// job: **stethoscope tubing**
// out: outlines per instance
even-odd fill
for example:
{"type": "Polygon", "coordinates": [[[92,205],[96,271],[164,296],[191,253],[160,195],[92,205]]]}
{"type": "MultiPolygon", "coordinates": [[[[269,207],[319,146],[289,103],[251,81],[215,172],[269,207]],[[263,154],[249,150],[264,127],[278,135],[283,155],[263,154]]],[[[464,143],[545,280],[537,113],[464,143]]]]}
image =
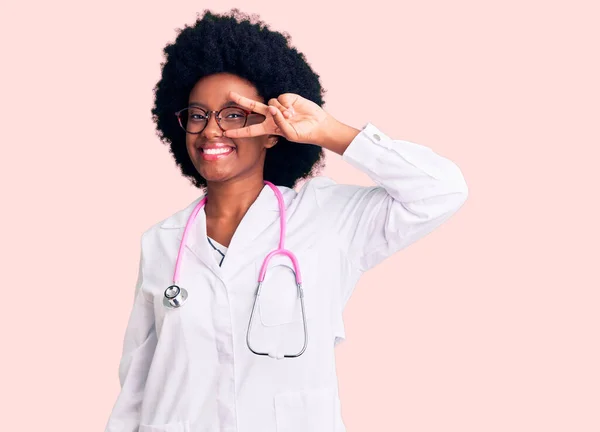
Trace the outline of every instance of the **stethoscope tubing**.
{"type": "MultiPolygon", "coordinates": [[[[305,352],[308,342],[308,333],[304,299],[304,293],[302,287],[302,278],[298,261],[295,255],[289,250],[285,249],[286,225],[286,214],[283,196],[276,186],[272,183],[264,180],[264,184],[268,185],[274,192],[278,202],[279,211],[280,229],[278,248],[270,252],[264,259],[260,269],[257,287],[248,326],[246,338],[248,348],[255,354],[272,357],[277,359],[298,357],[305,352]],[[277,255],[285,255],[292,261],[298,296],[300,298],[303,321],[304,339],[304,344],[300,351],[294,354],[270,353],[257,351],[252,346],[250,339],[250,331],[260,295],[262,284],[266,275],[266,271],[270,260],[277,255]]],[[[206,195],[193,209],[186,223],[178,251],[173,277],[173,284],[166,289],[164,294],[163,303],[167,308],[179,308],[184,304],[188,297],[187,291],[178,285],[180,270],[183,254],[189,231],[195,220],[197,215],[207,202],[206,195]]]]}

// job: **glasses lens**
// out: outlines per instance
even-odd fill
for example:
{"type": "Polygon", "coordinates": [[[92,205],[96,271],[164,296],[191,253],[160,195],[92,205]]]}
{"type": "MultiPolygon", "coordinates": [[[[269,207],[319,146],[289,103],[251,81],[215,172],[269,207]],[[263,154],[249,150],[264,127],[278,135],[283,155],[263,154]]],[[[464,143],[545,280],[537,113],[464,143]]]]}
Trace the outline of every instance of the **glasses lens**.
{"type": "Polygon", "coordinates": [[[247,120],[246,126],[254,125],[255,124],[262,123],[267,118],[263,115],[258,113],[250,113],[247,120]]]}
{"type": "Polygon", "coordinates": [[[206,125],[207,121],[207,113],[203,110],[199,108],[194,107],[190,107],[185,109],[181,111],[179,115],[179,119],[183,128],[189,133],[198,133],[202,131],[206,125]]]}
{"type": "Polygon", "coordinates": [[[228,130],[233,129],[240,128],[244,126],[246,121],[246,114],[243,110],[233,107],[228,108],[224,108],[220,113],[220,125],[223,130],[228,130]]]}

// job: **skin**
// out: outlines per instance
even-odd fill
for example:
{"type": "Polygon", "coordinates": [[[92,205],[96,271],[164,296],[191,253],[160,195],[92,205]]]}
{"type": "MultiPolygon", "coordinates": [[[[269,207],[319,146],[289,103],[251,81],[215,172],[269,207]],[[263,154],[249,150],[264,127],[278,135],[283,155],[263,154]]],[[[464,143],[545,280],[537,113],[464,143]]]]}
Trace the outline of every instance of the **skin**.
{"type": "MultiPolygon", "coordinates": [[[[259,195],[263,187],[263,171],[266,149],[275,146],[277,139],[275,135],[265,135],[234,139],[223,136],[223,132],[219,127],[213,114],[204,130],[199,134],[186,134],[186,145],[188,153],[196,169],[207,180],[207,202],[205,208],[207,219],[207,231],[209,236],[221,244],[228,246],[235,230],[250,206],[259,195]],[[214,161],[207,161],[202,158],[201,151],[196,147],[210,142],[222,142],[236,146],[236,150],[226,158],[214,161]]],[[[231,74],[216,74],[204,78],[197,83],[190,93],[189,104],[197,103],[207,110],[218,110],[231,100],[228,95],[231,90],[252,100],[263,101],[254,86],[246,80],[231,74]]]]}
{"type": "Polygon", "coordinates": [[[263,189],[263,172],[266,150],[276,145],[278,136],[282,136],[293,142],[317,145],[341,155],[360,131],[338,121],[316,104],[296,94],[286,93],[265,103],[253,84],[233,74],[219,73],[200,79],[190,93],[189,104],[197,103],[207,110],[220,110],[227,102],[233,102],[239,106],[264,116],[264,122],[249,122],[246,127],[224,132],[219,127],[213,114],[205,129],[199,134],[186,134],[187,151],[196,169],[207,180],[207,201],[205,208],[207,219],[207,234],[227,248],[236,229],[244,215],[263,189]],[[205,161],[197,147],[209,142],[222,142],[236,146],[236,151],[225,158],[214,161],[205,161]]]}

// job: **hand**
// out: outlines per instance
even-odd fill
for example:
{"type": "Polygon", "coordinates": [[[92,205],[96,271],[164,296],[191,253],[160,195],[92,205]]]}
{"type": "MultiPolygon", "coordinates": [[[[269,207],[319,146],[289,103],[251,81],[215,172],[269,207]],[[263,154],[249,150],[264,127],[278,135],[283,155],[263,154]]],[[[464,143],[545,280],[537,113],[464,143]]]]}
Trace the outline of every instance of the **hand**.
{"type": "Polygon", "coordinates": [[[241,138],[265,135],[280,135],[293,142],[321,145],[326,136],[327,128],[336,121],[319,106],[311,101],[293,93],[286,93],[276,98],[269,100],[268,105],[245,97],[231,90],[228,97],[242,107],[265,116],[265,120],[261,123],[225,131],[224,134],[229,138],[241,138]]]}

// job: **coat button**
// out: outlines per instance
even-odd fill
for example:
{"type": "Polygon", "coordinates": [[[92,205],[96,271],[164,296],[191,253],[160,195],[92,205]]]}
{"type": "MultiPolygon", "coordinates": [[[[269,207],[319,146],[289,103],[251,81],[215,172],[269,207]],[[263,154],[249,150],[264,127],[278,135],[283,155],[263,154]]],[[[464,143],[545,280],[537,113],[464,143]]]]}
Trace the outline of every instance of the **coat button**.
{"type": "Polygon", "coordinates": [[[381,137],[377,134],[374,134],[373,137],[378,141],[380,141],[381,137]]]}

